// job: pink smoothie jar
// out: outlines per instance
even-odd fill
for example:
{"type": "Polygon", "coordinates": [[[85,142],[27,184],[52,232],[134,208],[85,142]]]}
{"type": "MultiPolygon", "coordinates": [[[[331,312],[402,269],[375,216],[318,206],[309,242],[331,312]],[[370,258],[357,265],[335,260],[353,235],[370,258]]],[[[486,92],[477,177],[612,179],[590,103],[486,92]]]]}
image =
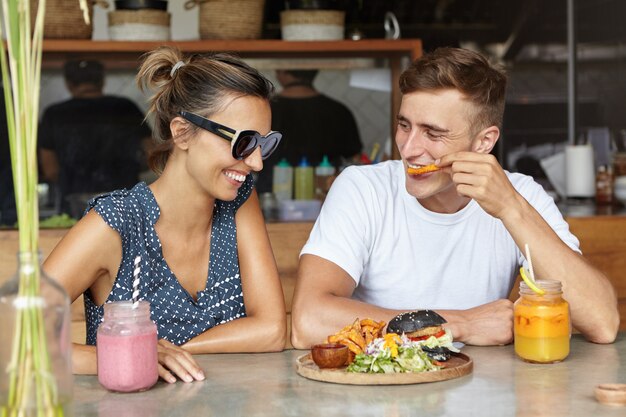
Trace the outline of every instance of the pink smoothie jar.
{"type": "Polygon", "coordinates": [[[147,390],[157,382],[158,378],[157,333],[156,325],[150,318],[150,303],[145,301],[139,301],[138,306],[134,309],[132,301],[111,302],[104,305],[104,319],[97,332],[97,355],[98,377],[100,384],[111,391],[124,392],[130,392],[147,390]]]}

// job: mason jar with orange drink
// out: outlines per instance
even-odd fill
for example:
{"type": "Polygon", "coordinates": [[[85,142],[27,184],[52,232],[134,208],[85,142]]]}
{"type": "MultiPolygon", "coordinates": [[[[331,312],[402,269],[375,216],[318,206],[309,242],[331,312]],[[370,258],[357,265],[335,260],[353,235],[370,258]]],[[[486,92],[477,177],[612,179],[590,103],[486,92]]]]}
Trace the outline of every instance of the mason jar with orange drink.
{"type": "Polygon", "coordinates": [[[543,291],[543,295],[534,291],[524,282],[520,282],[520,298],[514,303],[514,341],[516,354],[525,361],[536,363],[553,363],[562,361],[569,355],[571,328],[569,305],[562,297],[562,291],[561,282],[553,280],[537,280],[535,285],[543,291]]]}

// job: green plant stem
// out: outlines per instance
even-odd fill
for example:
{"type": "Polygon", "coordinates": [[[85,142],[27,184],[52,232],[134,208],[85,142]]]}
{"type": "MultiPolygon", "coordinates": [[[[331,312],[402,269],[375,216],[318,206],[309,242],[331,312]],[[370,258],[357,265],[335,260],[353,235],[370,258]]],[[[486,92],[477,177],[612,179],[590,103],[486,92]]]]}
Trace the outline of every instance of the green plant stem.
{"type": "Polygon", "coordinates": [[[29,407],[35,405],[38,417],[63,417],[64,411],[59,399],[56,382],[52,376],[40,289],[40,268],[38,254],[39,217],[37,195],[37,140],[39,93],[40,84],[45,0],[40,0],[33,31],[31,27],[30,0],[0,0],[2,5],[3,27],[0,31],[6,33],[6,50],[3,42],[0,42],[0,66],[2,73],[9,139],[18,217],[20,258],[18,278],[17,311],[12,346],[12,354],[8,368],[9,390],[6,404],[0,404],[0,416],[5,417],[19,417],[30,415],[29,407]]]}

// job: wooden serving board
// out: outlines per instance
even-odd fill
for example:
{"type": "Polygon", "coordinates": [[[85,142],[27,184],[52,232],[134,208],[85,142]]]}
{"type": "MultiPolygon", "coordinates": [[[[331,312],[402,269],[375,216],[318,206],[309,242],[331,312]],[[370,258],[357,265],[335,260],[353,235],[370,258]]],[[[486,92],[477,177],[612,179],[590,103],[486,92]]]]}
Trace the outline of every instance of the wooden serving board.
{"type": "Polygon", "coordinates": [[[346,367],[330,369],[320,369],[313,361],[310,353],[297,357],[296,364],[296,371],[299,375],[312,380],[342,384],[359,385],[395,385],[412,384],[442,381],[457,378],[471,373],[473,369],[473,360],[468,356],[461,353],[455,353],[446,363],[446,368],[436,371],[413,373],[375,374],[357,373],[347,372],[346,367]]]}

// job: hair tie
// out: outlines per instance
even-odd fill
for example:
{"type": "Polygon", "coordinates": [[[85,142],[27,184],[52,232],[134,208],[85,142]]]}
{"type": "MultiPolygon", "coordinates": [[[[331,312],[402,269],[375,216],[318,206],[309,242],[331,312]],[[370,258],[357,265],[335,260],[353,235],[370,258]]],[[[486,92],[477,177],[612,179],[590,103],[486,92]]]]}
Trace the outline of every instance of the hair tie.
{"type": "Polygon", "coordinates": [[[183,61],[178,61],[173,67],[170,73],[170,76],[173,78],[177,70],[182,67],[186,65],[183,61]]]}

